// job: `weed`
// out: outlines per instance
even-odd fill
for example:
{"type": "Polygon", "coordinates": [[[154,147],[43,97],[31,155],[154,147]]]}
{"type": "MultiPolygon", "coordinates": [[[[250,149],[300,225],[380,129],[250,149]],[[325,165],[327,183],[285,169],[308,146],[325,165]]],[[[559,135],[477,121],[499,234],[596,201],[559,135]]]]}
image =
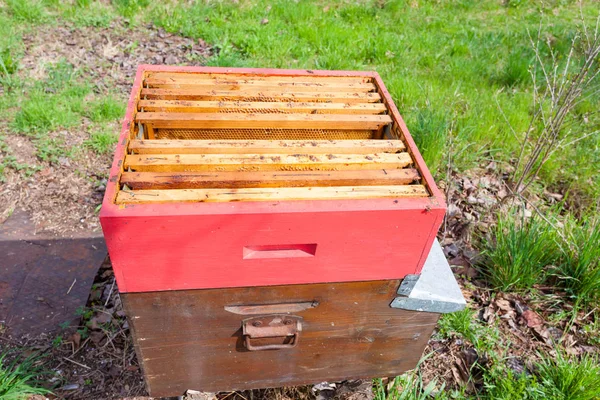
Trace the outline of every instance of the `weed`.
{"type": "Polygon", "coordinates": [[[468,308],[460,311],[443,315],[438,322],[438,332],[441,337],[446,338],[450,338],[454,336],[462,337],[472,343],[477,350],[484,352],[492,350],[499,342],[500,332],[494,327],[487,326],[482,324],[476,319],[475,312],[468,308]]]}
{"type": "Polygon", "coordinates": [[[56,138],[51,138],[46,135],[40,135],[33,140],[36,147],[36,155],[40,160],[55,164],[59,162],[61,158],[70,157],[73,155],[73,150],[66,147],[64,140],[56,138]]]}
{"type": "Polygon", "coordinates": [[[94,314],[93,310],[82,306],[80,306],[75,310],[76,315],[80,316],[84,321],[84,322],[89,320],[93,315],[94,314]]]}
{"type": "Polygon", "coordinates": [[[88,103],[88,107],[84,114],[94,122],[103,122],[116,120],[123,117],[125,111],[124,102],[112,96],[103,96],[102,98],[88,103]]]}
{"type": "Polygon", "coordinates": [[[118,135],[110,131],[99,131],[91,133],[91,134],[89,139],[84,142],[84,145],[99,154],[104,154],[111,153],[114,149],[116,143],[118,139],[118,135]]]}
{"type": "Polygon", "coordinates": [[[53,339],[52,344],[53,347],[56,348],[60,347],[63,341],[63,339],[62,335],[58,335],[53,339]]]}
{"type": "Polygon", "coordinates": [[[16,359],[7,366],[5,362],[7,354],[4,354],[0,356],[0,399],[7,400],[23,400],[27,399],[31,396],[36,394],[43,395],[50,393],[47,389],[39,387],[37,377],[43,373],[40,366],[36,365],[38,359],[31,357],[22,360],[16,359]]]}
{"type": "Polygon", "coordinates": [[[430,398],[436,387],[436,380],[432,381],[425,385],[420,374],[410,372],[403,375],[396,377],[386,385],[384,384],[382,379],[374,379],[374,400],[425,400],[430,398]]]}
{"type": "Polygon", "coordinates": [[[478,342],[477,333],[478,328],[474,320],[474,311],[466,307],[465,309],[460,311],[443,315],[438,322],[438,329],[441,336],[445,338],[448,338],[456,335],[461,336],[468,340],[474,344],[478,342]]]}
{"type": "Polygon", "coordinates": [[[597,311],[592,314],[592,322],[587,324],[583,325],[583,331],[587,337],[587,340],[589,344],[600,347],[600,315],[597,311]]]}
{"type": "Polygon", "coordinates": [[[5,48],[0,51],[0,77],[5,78],[15,73],[18,67],[18,64],[13,55],[12,48],[5,48]]]}
{"type": "Polygon", "coordinates": [[[565,230],[568,243],[561,243],[562,259],[558,267],[558,275],[561,285],[565,287],[576,304],[588,305],[595,304],[600,300],[600,246],[600,218],[594,217],[586,217],[581,223],[569,217],[565,222],[565,230]]]}
{"type": "Polygon", "coordinates": [[[600,364],[599,360],[588,354],[583,355],[579,360],[574,357],[569,357],[560,350],[556,350],[556,356],[543,356],[537,367],[537,372],[541,384],[540,389],[542,393],[541,398],[553,399],[576,400],[592,400],[597,399],[600,392],[600,364]]]}
{"type": "Polygon", "coordinates": [[[513,210],[509,213],[499,215],[497,224],[492,230],[491,237],[484,240],[483,262],[480,268],[493,286],[502,290],[522,290],[532,288],[534,284],[542,282],[545,276],[545,267],[557,259],[556,246],[553,233],[548,224],[537,216],[526,219],[522,216],[518,216],[517,211],[513,210]]]}
{"type": "Polygon", "coordinates": [[[5,142],[3,137],[0,135],[0,156],[3,156],[0,160],[0,183],[5,181],[5,173],[7,169],[12,169],[16,171],[21,172],[27,178],[31,177],[34,173],[40,170],[40,166],[32,166],[28,164],[18,162],[17,158],[12,154],[11,150],[5,142]]]}

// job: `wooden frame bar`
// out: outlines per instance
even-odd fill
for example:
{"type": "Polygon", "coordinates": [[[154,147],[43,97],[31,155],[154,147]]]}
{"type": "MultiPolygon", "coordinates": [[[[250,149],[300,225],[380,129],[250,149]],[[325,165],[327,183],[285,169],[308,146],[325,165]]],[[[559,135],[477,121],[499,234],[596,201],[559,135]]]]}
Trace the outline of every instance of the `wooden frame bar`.
{"type": "Polygon", "coordinates": [[[305,140],[301,141],[287,140],[272,141],[268,140],[257,140],[253,141],[245,140],[132,140],[129,145],[129,150],[135,154],[237,154],[241,153],[262,154],[274,153],[281,154],[361,154],[384,153],[395,153],[404,151],[406,148],[403,142],[398,140],[305,140]]]}
{"type": "Polygon", "coordinates": [[[373,186],[406,185],[420,182],[420,175],[416,169],[406,168],[404,169],[375,170],[321,171],[298,172],[294,171],[259,172],[158,172],[124,172],[121,178],[121,183],[134,190],[143,189],[181,189],[204,188],[240,188],[330,186],[373,186]]]}
{"type": "Polygon", "coordinates": [[[421,197],[428,194],[426,187],[420,185],[398,185],[400,186],[328,187],[312,187],[256,188],[222,189],[187,189],[120,191],[117,197],[117,204],[148,203],[208,202],[272,201],[307,200],[340,199],[366,199],[374,197],[381,198],[388,198],[421,197]]]}
{"type": "Polygon", "coordinates": [[[328,129],[351,130],[375,130],[393,121],[386,115],[350,115],[328,114],[236,114],[214,113],[165,113],[137,112],[136,121],[145,124],[150,124],[156,128],[205,129],[230,128],[241,129],[328,129]]]}
{"type": "Polygon", "coordinates": [[[246,90],[228,91],[224,90],[218,91],[207,89],[147,89],[141,89],[141,96],[146,99],[179,100],[213,100],[220,99],[224,100],[245,99],[274,99],[280,99],[283,101],[321,101],[351,103],[362,103],[377,102],[381,101],[381,97],[378,93],[340,92],[303,92],[274,90],[272,91],[250,89],[246,90]]]}
{"type": "Polygon", "coordinates": [[[381,103],[362,103],[350,104],[335,102],[330,103],[322,102],[260,102],[256,101],[252,102],[240,101],[204,101],[182,100],[140,100],[138,105],[139,109],[148,112],[191,112],[196,113],[219,112],[241,112],[262,111],[292,113],[303,113],[316,114],[320,113],[353,114],[383,114],[387,109],[385,105],[381,103]]]}
{"type": "Polygon", "coordinates": [[[341,170],[378,169],[392,169],[405,167],[413,163],[409,153],[376,153],[371,155],[355,154],[326,155],[322,154],[155,154],[126,155],[123,167],[137,171],[169,172],[186,171],[281,171],[287,170],[298,171],[341,170]]]}

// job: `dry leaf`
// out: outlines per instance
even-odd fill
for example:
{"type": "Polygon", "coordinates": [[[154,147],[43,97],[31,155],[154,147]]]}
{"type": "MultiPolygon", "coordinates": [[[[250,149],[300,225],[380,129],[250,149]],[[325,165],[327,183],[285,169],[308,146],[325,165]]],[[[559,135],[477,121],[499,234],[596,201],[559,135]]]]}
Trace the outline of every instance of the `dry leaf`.
{"type": "Polygon", "coordinates": [[[526,322],[527,323],[527,327],[532,328],[544,325],[544,321],[538,314],[531,310],[527,310],[523,312],[522,316],[526,322]]]}

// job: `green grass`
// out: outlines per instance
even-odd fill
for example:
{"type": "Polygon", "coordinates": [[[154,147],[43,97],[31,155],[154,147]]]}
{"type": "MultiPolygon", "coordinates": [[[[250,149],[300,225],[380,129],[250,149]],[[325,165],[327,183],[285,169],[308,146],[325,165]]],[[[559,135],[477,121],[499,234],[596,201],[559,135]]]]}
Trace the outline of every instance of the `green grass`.
{"type": "Polygon", "coordinates": [[[456,312],[442,315],[438,323],[438,334],[443,338],[461,337],[469,341],[478,351],[485,352],[493,350],[500,342],[500,332],[493,326],[487,326],[477,319],[474,311],[468,308],[464,308],[466,309],[456,312]]]}
{"type": "Polygon", "coordinates": [[[36,358],[28,358],[24,360],[16,360],[7,365],[6,360],[6,353],[0,356],[0,399],[5,400],[26,400],[32,395],[38,394],[43,395],[50,393],[47,389],[41,388],[39,385],[38,376],[44,373],[36,363],[36,358]]]}
{"type": "Polygon", "coordinates": [[[16,131],[32,135],[36,137],[46,132],[58,129],[59,127],[66,128],[76,125],[81,121],[81,114],[84,110],[83,100],[92,91],[87,85],[78,83],[76,79],[77,74],[72,65],[64,59],[55,64],[48,66],[48,76],[44,81],[38,82],[31,89],[22,102],[13,122],[13,127],[16,131]]]}
{"type": "Polygon", "coordinates": [[[113,152],[118,139],[118,134],[114,132],[110,131],[96,131],[90,134],[90,138],[84,142],[84,145],[99,154],[108,154],[113,152]]]}
{"type": "Polygon", "coordinates": [[[600,398],[600,360],[592,355],[586,354],[579,359],[565,355],[562,351],[557,350],[555,356],[544,356],[541,361],[537,366],[540,383],[540,389],[542,393],[541,398],[561,400],[592,400],[600,398]]]}
{"type": "Polygon", "coordinates": [[[564,230],[568,239],[568,243],[561,243],[562,256],[557,267],[560,284],[566,288],[574,303],[593,307],[600,302],[600,219],[596,216],[586,217],[580,223],[573,218],[566,219],[564,230]]]}
{"type": "Polygon", "coordinates": [[[74,6],[63,4],[60,8],[61,17],[72,22],[79,27],[89,27],[108,28],[117,16],[113,9],[109,6],[101,2],[88,0],[77,0],[74,6]]]}
{"type": "Polygon", "coordinates": [[[88,103],[87,108],[85,112],[86,116],[94,122],[104,122],[117,120],[123,117],[125,113],[125,106],[126,102],[111,95],[106,95],[88,103]]]}
{"type": "Polygon", "coordinates": [[[502,366],[493,372],[489,371],[485,377],[485,393],[482,397],[486,399],[495,400],[525,400],[544,399],[537,380],[534,376],[524,373],[520,374],[516,374],[511,370],[502,366]]]}
{"type": "Polygon", "coordinates": [[[513,211],[506,215],[499,215],[497,224],[492,228],[491,237],[483,239],[483,262],[479,266],[492,286],[503,291],[518,291],[532,288],[534,284],[542,282],[546,276],[546,267],[557,259],[555,236],[548,224],[536,215],[527,219],[519,216],[517,211],[513,211]]]}
{"type": "Polygon", "coordinates": [[[40,0],[4,0],[11,14],[18,20],[26,22],[37,23],[41,22],[47,16],[44,1],[40,0]]]}
{"type": "Polygon", "coordinates": [[[112,0],[111,2],[116,9],[119,14],[124,17],[130,18],[134,16],[150,4],[150,0],[112,0]]]}
{"type": "MultiPolygon", "coordinates": [[[[424,383],[422,377],[419,373],[410,372],[400,376],[396,377],[385,386],[382,379],[375,379],[373,387],[374,400],[423,400],[430,399],[432,394],[436,388],[436,381],[434,380],[427,384],[424,383]]],[[[443,391],[444,384],[441,388],[443,391]]]]}

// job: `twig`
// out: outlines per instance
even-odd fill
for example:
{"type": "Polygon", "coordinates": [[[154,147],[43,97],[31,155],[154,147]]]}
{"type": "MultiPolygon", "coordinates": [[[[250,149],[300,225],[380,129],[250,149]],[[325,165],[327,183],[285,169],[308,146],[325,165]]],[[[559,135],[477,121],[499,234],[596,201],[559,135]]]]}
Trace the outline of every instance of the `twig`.
{"type": "Polygon", "coordinates": [[[113,276],[113,281],[110,288],[109,293],[106,300],[104,304],[104,307],[107,307],[107,305],[111,297],[112,293],[115,283],[115,279],[113,276]]]}
{"type": "Polygon", "coordinates": [[[77,279],[75,278],[68,290],[66,294],[68,295],[72,289],[74,285],[77,281],[77,279]]]}
{"type": "Polygon", "coordinates": [[[92,368],[88,366],[75,361],[69,358],[65,357],[63,357],[63,359],[72,363],[79,366],[89,370],[93,369],[92,368]]]}

